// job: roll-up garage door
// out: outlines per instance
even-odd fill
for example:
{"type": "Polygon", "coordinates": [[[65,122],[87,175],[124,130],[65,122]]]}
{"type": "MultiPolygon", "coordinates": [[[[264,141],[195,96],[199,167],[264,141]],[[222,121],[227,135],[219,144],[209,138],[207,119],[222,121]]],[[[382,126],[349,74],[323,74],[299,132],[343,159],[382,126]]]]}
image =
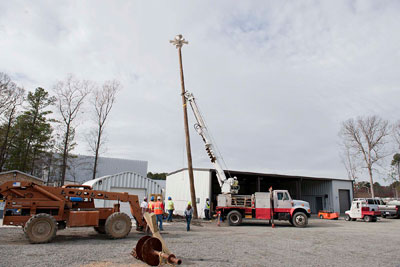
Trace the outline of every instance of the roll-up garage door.
{"type": "Polygon", "coordinates": [[[340,209],[340,213],[343,214],[346,212],[344,211],[350,210],[350,192],[349,190],[345,190],[339,189],[339,197],[340,209]]]}

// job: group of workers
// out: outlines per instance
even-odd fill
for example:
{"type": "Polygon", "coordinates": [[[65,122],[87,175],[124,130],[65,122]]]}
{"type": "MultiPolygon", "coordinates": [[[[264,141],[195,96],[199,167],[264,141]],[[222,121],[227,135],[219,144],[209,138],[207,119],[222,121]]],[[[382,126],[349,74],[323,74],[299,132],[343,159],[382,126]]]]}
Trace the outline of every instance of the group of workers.
{"type": "MultiPolygon", "coordinates": [[[[141,204],[142,214],[146,212],[155,213],[156,217],[157,224],[160,231],[163,231],[163,224],[164,206],[161,196],[158,196],[156,202],[154,196],[150,197],[150,202],[147,201],[147,197],[146,196],[141,204]]],[[[191,202],[189,201],[185,210],[184,214],[187,224],[187,231],[190,231],[190,225],[193,214],[193,210],[191,202]]],[[[174,209],[175,210],[174,206],[174,202],[173,202],[171,197],[168,197],[168,200],[166,204],[166,210],[168,214],[167,222],[172,222],[172,217],[174,209]]],[[[210,203],[207,197],[204,209],[205,219],[210,221],[210,203]]]]}

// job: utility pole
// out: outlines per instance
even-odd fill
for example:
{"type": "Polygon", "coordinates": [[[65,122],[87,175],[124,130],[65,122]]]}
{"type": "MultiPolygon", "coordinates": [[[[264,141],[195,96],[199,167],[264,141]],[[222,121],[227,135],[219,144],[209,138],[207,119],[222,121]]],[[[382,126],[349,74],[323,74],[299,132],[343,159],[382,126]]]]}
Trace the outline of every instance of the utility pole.
{"type": "Polygon", "coordinates": [[[192,206],[194,210],[193,217],[198,218],[196,198],[194,183],[194,179],[192,163],[190,140],[188,123],[187,106],[185,95],[186,90],[185,89],[183,69],[182,58],[181,47],[182,49],[183,44],[188,44],[188,42],[184,39],[182,35],[177,35],[174,40],[170,40],[170,44],[171,43],[177,47],[179,56],[180,72],[182,95],[183,108],[184,118],[184,123],[186,139],[186,146],[188,163],[188,167],[190,187],[191,198],[192,206]]]}

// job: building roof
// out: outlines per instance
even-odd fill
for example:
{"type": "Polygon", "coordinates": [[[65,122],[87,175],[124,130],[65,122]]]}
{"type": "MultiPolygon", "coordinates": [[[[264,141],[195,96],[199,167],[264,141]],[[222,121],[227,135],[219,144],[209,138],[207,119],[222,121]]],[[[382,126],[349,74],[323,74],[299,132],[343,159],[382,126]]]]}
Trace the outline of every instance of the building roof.
{"type": "MultiPolygon", "coordinates": [[[[242,174],[244,175],[261,176],[275,178],[300,179],[299,178],[310,180],[333,180],[346,181],[353,182],[347,178],[338,178],[318,177],[305,176],[297,175],[291,175],[275,174],[267,173],[251,172],[245,171],[227,170],[223,170],[226,172],[233,173],[231,174],[238,175],[242,174]]],[[[198,171],[209,171],[216,172],[216,170],[214,169],[202,168],[193,168],[193,170],[198,171]]],[[[167,176],[187,170],[189,169],[187,168],[183,168],[176,171],[169,173],[167,176]]]]}
{"type": "MultiPolygon", "coordinates": [[[[125,172],[133,172],[141,175],[145,177],[147,176],[148,161],[139,160],[134,160],[115,158],[99,157],[98,162],[96,177],[102,177],[118,173],[125,172]]],[[[66,173],[66,179],[71,181],[84,182],[92,178],[93,167],[94,157],[90,156],[79,155],[75,158],[69,159],[69,168],[66,173]]]]}
{"type": "Polygon", "coordinates": [[[39,181],[43,182],[43,180],[37,177],[21,171],[17,170],[9,170],[11,171],[0,172],[0,175],[12,173],[18,173],[24,175],[33,179],[35,179],[39,181]]]}

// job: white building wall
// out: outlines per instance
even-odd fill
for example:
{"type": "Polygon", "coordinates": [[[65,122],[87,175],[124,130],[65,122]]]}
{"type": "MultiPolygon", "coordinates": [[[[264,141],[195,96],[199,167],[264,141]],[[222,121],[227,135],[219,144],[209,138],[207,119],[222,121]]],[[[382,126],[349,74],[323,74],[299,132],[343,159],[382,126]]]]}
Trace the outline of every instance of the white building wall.
{"type": "Polygon", "coordinates": [[[348,190],[349,190],[350,194],[350,204],[351,206],[351,202],[354,197],[353,194],[352,183],[349,179],[349,181],[344,180],[342,181],[336,180],[332,180],[332,196],[333,203],[331,203],[335,212],[340,212],[339,192],[339,189],[348,190]]]}
{"type": "MultiPolygon", "coordinates": [[[[174,214],[183,215],[183,214],[188,202],[191,201],[189,178],[188,170],[183,170],[167,176],[166,183],[166,193],[165,197],[167,198],[170,196],[174,202],[175,209],[174,214]]],[[[204,207],[206,198],[210,198],[211,180],[211,172],[208,170],[194,170],[194,181],[197,203],[197,208],[199,217],[204,218],[204,207]]]]}

